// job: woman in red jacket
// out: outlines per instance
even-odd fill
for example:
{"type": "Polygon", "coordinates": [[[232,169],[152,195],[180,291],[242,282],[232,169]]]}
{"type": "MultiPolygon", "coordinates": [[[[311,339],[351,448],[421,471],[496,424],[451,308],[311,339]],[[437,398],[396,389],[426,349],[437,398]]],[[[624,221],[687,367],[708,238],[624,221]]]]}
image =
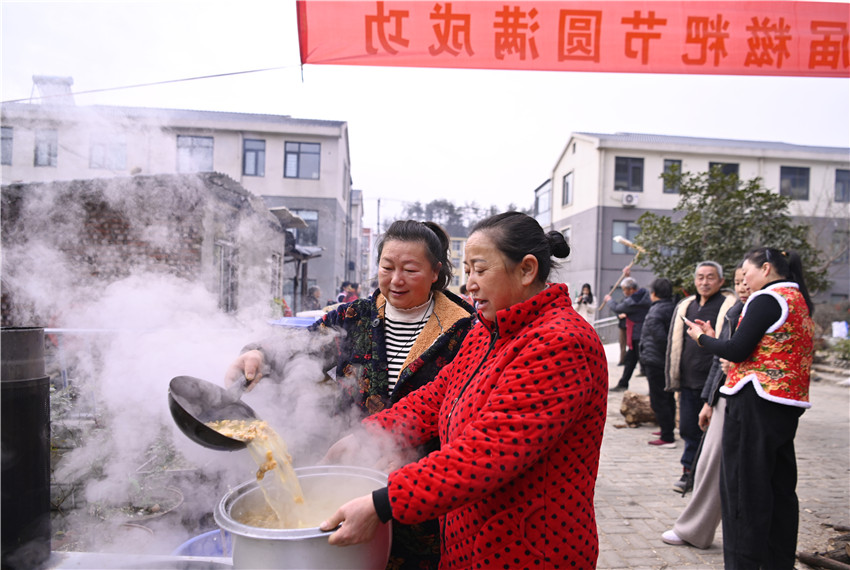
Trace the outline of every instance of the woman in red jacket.
{"type": "MultiPolygon", "coordinates": [[[[594,491],[607,404],[607,365],[603,347],[593,328],[572,307],[566,284],[547,284],[553,257],[566,258],[570,249],[559,232],[544,233],[536,220],[524,214],[510,211],[481,221],[472,231],[465,247],[464,268],[468,276],[467,287],[479,309],[479,321],[467,336],[456,358],[429,384],[412,393],[390,408],[363,421],[366,431],[388,434],[403,446],[416,446],[437,434],[442,448],[391,473],[387,487],[345,504],[321,526],[324,530],[343,524],[328,540],[333,545],[348,545],[370,540],[377,526],[391,519],[407,524],[439,516],[442,530],[441,568],[594,568],[599,553],[594,508],[594,491]]],[[[359,444],[359,440],[349,435],[328,452],[330,460],[359,444]]]]}

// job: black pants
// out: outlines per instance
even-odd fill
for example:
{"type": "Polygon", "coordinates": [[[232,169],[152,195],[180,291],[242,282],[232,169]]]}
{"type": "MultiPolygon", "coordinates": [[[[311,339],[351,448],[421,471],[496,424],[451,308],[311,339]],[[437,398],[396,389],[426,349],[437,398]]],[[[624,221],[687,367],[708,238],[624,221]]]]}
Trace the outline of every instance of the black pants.
{"type": "Polygon", "coordinates": [[[648,381],[650,402],[652,408],[661,432],[660,439],[666,442],[674,442],[675,414],[676,406],[674,393],[665,391],[665,372],[663,367],[649,366],[644,364],[643,369],[648,381]]]}
{"type": "Polygon", "coordinates": [[[794,439],[803,408],[774,403],[760,397],[749,383],[739,393],[728,397],[723,434],[723,448],[721,472],[721,487],[724,563],[727,570],[771,569],[770,570],[794,569],[798,527],[798,502],[796,491],[797,474],[794,439]]]}
{"type": "Polygon", "coordinates": [[[679,433],[685,444],[680,461],[684,469],[691,470],[703,433],[699,426],[699,415],[704,403],[701,396],[701,389],[684,388],[680,389],[679,408],[679,433]]]}
{"type": "Polygon", "coordinates": [[[639,350],[636,342],[633,349],[628,349],[625,356],[623,373],[618,383],[619,386],[627,388],[633,372],[637,365],[639,360],[639,350]]]}

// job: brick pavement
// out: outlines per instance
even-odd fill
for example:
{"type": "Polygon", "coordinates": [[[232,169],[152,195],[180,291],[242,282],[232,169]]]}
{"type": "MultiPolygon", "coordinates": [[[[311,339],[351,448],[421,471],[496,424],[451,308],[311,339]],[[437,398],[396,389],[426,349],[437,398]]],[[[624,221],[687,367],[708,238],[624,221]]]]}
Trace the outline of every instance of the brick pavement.
{"type": "MultiPolygon", "coordinates": [[[[672,490],[672,484],[681,474],[680,456],[683,448],[681,439],[676,449],[659,449],[647,445],[657,427],[651,424],[629,429],[619,412],[623,392],[610,392],[608,400],[608,415],[602,447],[595,502],[600,542],[599,570],[642,569],[723,569],[722,530],[718,528],[714,544],[707,550],[665,544],[661,539],[661,533],[670,528],[690,498],[690,493],[685,498],[672,490]]],[[[850,525],[850,388],[831,381],[813,382],[811,392],[812,407],[801,418],[796,440],[799,479],[797,490],[800,501],[800,537],[797,550],[826,550],[826,537],[834,535],[823,523],[850,525]]],[[[609,358],[609,385],[614,386],[623,370],[616,365],[619,349],[618,345],[606,345],[609,358]]],[[[641,394],[648,394],[647,382],[644,376],[633,376],[629,390],[641,394]]],[[[799,563],[797,568],[809,568],[799,563]]]]}

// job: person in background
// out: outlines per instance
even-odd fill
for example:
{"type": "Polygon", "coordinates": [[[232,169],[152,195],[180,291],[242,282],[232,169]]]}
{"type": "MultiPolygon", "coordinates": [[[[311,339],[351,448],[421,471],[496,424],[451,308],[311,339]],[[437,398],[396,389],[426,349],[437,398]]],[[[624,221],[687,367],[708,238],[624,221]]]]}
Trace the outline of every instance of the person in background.
{"type": "Polygon", "coordinates": [[[594,301],[594,297],[592,293],[590,284],[585,283],[581,288],[581,292],[574,303],[576,311],[587,321],[592,324],[595,319],[595,314],[597,305],[594,301]]]}
{"type": "Polygon", "coordinates": [[[650,285],[650,296],[652,303],[644,321],[640,339],[640,347],[639,351],[640,363],[647,378],[649,389],[650,403],[660,429],[658,438],[647,443],[660,448],[672,448],[676,446],[674,434],[676,405],[673,393],[666,391],[664,369],[669,330],[675,305],[672,298],[672,284],[668,279],[658,278],[650,285]]]}
{"type": "Polygon", "coordinates": [[[322,302],[320,301],[321,295],[321,289],[317,286],[310,286],[308,290],[303,302],[303,310],[308,311],[320,310],[322,307],[322,302]]]}
{"type": "Polygon", "coordinates": [[[798,527],[799,505],[796,493],[797,471],[794,441],[800,416],[809,408],[809,383],[814,351],[814,324],[811,317],[813,307],[804,279],[801,258],[794,252],[758,246],[746,254],[742,265],[744,281],[751,292],[736,330],[729,340],[716,339],[713,328],[704,321],[688,321],[687,333],[703,350],[732,362],[725,384],[719,389],[727,401],[723,436],[720,486],[721,493],[724,558],[725,568],[732,570],[766,569],[789,570],[794,569],[798,527]]]}
{"type": "Polygon", "coordinates": [[[348,281],[343,281],[341,284],[339,293],[338,294],[336,300],[337,303],[343,303],[348,293],[351,283],[348,281]]]}
{"type": "MultiPolygon", "coordinates": [[[[408,220],[393,222],[378,244],[378,289],[369,297],[334,307],[311,328],[315,332],[335,330],[344,332],[333,354],[327,355],[327,369],[336,364],[336,376],[340,383],[340,411],[347,414],[352,408],[359,410],[361,418],[391,407],[408,394],[434,380],[440,370],[454,359],[473,322],[473,308],[445,288],[452,280],[452,267],[448,258],[449,238],[437,223],[408,220]]],[[[413,569],[437,568],[440,555],[438,521],[422,519],[414,526],[399,524],[393,526],[392,550],[388,568],[413,569]]],[[[261,343],[251,346],[229,367],[228,379],[236,378],[241,370],[252,383],[258,382],[265,365],[280,371],[289,357],[286,346],[261,343]]],[[[438,447],[439,440],[424,440],[419,456],[438,447]]]]}
{"type": "MultiPolygon", "coordinates": [[[[413,446],[439,435],[442,448],[389,474],[388,486],[346,503],[319,527],[327,531],[343,523],[330,537],[329,544],[342,546],[368,541],[382,522],[409,523],[440,516],[443,546],[442,568],[594,568],[599,551],[594,509],[594,490],[607,407],[607,365],[604,349],[594,329],[573,310],[566,284],[547,283],[553,257],[565,258],[570,249],[560,232],[545,232],[532,217],[514,211],[487,218],[473,228],[465,247],[464,268],[468,275],[467,286],[478,306],[479,320],[465,340],[458,356],[431,382],[392,407],[363,421],[366,431],[391,436],[402,445],[413,446]]],[[[350,435],[336,443],[328,453],[331,458],[359,440],[350,435]]]]}
{"type": "Polygon", "coordinates": [[[697,264],[694,276],[694,283],[697,293],[682,300],[676,307],[670,329],[665,366],[666,391],[680,391],[679,406],[679,432],[685,443],[681,459],[682,475],[673,485],[673,490],[685,494],[694,480],[689,475],[698,448],[702,433],[699,427],[699,414],[703,404],[701,395],[713,361],[712,356],[701,349],[687,333],[684,319],[699,320],[710,323],[712,327],[723,320],[727,312],[737,300],[733,292],[721,289],[724,283],[722,266],[714,261],[703,261],[697,264]]]}
{"type": "Polygon", "coordinates": [[[643,322],[651,304],[649,292],[644,288],[639,288],[636,280],[629,276],[622,280],[621,288],[625,298],[620,302],[613,302],[610,295],[605,296],[604,301],[610,304],[611,310],[621,318],[626,319],[626,334],[627,350],[624,363],[624,369],[621,377],[612,391],[623,391],[627,390],[632,375],[639,361],[639,345],[643,322]]]}
{"type": "MultiPolygon", "coordinates": [[[[704,432],[700,453],[695,468],[692,498],[671,529],[662,533],[662,539],[665,543],[675,545],[689,545],[704,549],[710,547],[721,519],[720,476],[720,467],[722,451],[722,438],[725,410],[725,399],[719,397],[719,389],[725,382],[729,363],[715,356],[702,396],[705,402],[699,416],[699,426],[704,432]]],[[[739,301],[728,310],[718,332],[718,338],[722,340],[729,339],[736,328],[744,305],[749,296],[749,290],[743,279],[743,270],[740,263],[734,273],[734,286],[739,301]]]]}
{"type": "Polygon", "coordinates": [[[345,293],[341,302],[344,303],[351,303],[359,298],[359,284],[355,282],[346,282],[348,283],[344,288],[344,293],[345,293]]]}

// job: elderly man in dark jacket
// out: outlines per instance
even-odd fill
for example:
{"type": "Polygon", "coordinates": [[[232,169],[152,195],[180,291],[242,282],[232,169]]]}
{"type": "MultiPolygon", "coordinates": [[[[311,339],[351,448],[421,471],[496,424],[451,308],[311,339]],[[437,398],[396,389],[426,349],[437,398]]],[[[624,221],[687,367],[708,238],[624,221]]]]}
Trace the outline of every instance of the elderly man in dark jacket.
{"type": "Polygon", "coordinates": [[[674,435],[676,403],[674,393],[665,391],[665,363],[669,328],[675,306],[672,296],[672,284],[668,279],[658,278],[650,286],[652,303],[643,323],[639,352],[640,362],[648,381],[650,402],[660,428],[659,439],[650,440],[647,444],[663,448],[674,448],[676,444],[674,435]]]}
{"type": "MultiPolygon", "coordinates": [[[[628,389],[629,382],[634,370],[638,363],[640,349],[639,344],[644,320],[651,304],[650,296],[646,288],[639,288],[636,280],[631,277],[627,277],[622,281],[621,288],[625,297],[621,302],[612,302],[610,306],[612,311],[619,316],[626,315],[627,347],[623,373],[618,383],[611,391],[623,391],[628,389]]],[[[606,303],[611,301],[610,295],[606,295],[605,299],[606,303]]]]}

